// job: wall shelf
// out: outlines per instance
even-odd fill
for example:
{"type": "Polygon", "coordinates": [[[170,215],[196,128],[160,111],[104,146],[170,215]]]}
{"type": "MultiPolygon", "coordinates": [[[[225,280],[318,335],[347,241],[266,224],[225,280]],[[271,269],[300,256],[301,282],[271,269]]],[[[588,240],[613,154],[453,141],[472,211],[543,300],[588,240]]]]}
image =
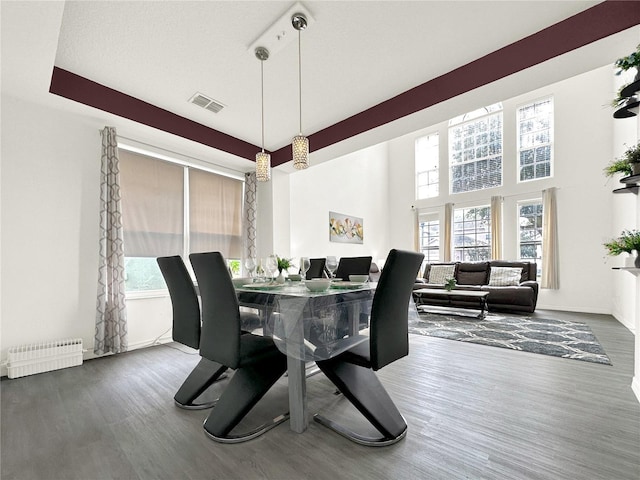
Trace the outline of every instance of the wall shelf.
{"type": "Polygon", "coordinates": [[[625,187],[614,190],[613,189],[613,193],[631,193],[638,194],[640,187],[640,173],[635,175],[628,176],[621,179],[620,180],[621,183],[625,184],[625,187]]]}
{"type": "Polygon", "coordinates": [[[627,186],[629,187],[625,187],[613,190],[614,195],[615,194],[624,193],[631,193],[638,194],[640,187],[638,186],[627,186]]]}
{"type": "Polygon", "coordinates": [[[637,115],[637,112],[640,102],[635,95],[640,89],[640,80],[636,75],[636,80],[623,88],[620,92],[620,98],[622,99],[627,98],[626,103],[619,108],[614,112],[613,117],[617,119],[625,118],[629,118],[637,115]]]}
{"type": "Polygon", "coordinates": [[[636,92],[640,91],[640,80],[635,80],[635,81],[623,88],[620,92],[620,96],[623,97],[629,97],[633,96],[636,92]]]}
{"type": "Polygon", "coordinates": [[[633,117],[637,115],[632,109],[636,109],[640,106],[640,102],[633,97],[631,97],[635,100],[631,101],[627,101],[627,103],[614,112],[613,117],[617,119],[625,118],[629,118],[633,117]]]}
{"type": "Polygon", "coordinates": [[[640,268],[634,267],[612,267],[613,270],[621,270],[628,271],[636,275],[640,275],[640,268]]]}

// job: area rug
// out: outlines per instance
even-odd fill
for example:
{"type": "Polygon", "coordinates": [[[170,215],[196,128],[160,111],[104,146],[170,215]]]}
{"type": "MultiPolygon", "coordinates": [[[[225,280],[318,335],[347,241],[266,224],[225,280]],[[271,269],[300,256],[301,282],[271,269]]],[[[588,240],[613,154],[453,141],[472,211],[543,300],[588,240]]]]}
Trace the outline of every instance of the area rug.
{"type": "Polygon", "coordinates": [[[583,323],[554,319],[490,314],[484,319],[479,319],[453,315],[426,313],[420,313],[419,318],[410,318],[409,327],[410,333],[504,348],[597,363],[611,365],[610,360],[589,326],[583,323]]]}

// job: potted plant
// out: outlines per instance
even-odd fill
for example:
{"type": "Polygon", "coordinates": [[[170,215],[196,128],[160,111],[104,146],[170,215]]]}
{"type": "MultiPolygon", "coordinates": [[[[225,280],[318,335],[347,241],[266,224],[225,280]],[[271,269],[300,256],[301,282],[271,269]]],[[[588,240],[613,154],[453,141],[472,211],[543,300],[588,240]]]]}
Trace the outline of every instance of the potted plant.
{"type": "Polygon", "coordinates": [[[619,75],[631,69],[636,69],[636,74],[632,82],[624,85],[618,91],[616,97],[611,103],[612,107],[618,109],[614,115],[615,118],[625,118],[636,115],[627,111],[631,108],[637,106],[637,99],[634,95],[639,88],[640,78],[640,43],[634,52],[624,57],[617,59],[614,64],[618,69],[614,74],[619,75]]]}
{"type": "Polygon", "coordinates": [[[614,108],[618,108],[624,105],[628,101],[629,97],[624,96],[622,92],[626,85],[622,85],[618,90],[615,99],[611,101],[610,105],[614,108]]]}
{"type": "Polygon", "coordinates": [[[292,260],[291,258],[287,259],[287,258],[280,257],[276,255],[277,261],[277,267],[280,275],[276,278],[276,282],[280,283],[284,283],[285,279],[283,274],[283,270],[287,270],[293,266],[292,260]]]}
{"type": "Polygon", "coordinates": [[[637,68],[640,66],[640,43],[636,49],[636,50],[627,56],[617,59],[614,65],[619,69],[616,73],[616,75],[620,75],[621,73],[635,67],[638,71],[636,74],[636,80],[640,74],[640,69],[637,68]]]}
{"type": "Polygon", "coordinates": [[[605,167],[604,172],[606,176],[611,177],[617,173],[621,173],[625,176],[640,174],[640,142],[634,146],[626,150],[624,154],[619,158],[613,160],[605,167]]]}
{"type": "Polygon", "coordinates": [[[451,279],[447,279],[444,285],[445,290],[450,291],[451,291],[455,288],[456,284],[456,280],[453,278],[449,278],[451,279]]]}
{"type": "Polygon", "coordinates": [[[624,177],[632,174],[631,166],[626,160],[620,159],[616,159],[612,161],[605,167],[604,172],[607,177],[613,177],[617,173],[622,173],[624,177]]]}
{"type": "Polygon", "coordinates": [[[640,268],[640,230],[623,230],[619,237],[604,244],[604,245],[607,250],[609,255],[616,256],[625,253],[632,255],[635,250],[634,266],[640,268]]]}
{"type": "Polygon", "coordinates": [[[623,157],[629,164],[633,175],[637,175],[640,174],[640,142],[632,147],[626,150],[623,157]]]}
{"type": "Polygon", "coordinates": [[[279,273],[282,273],[283,270],[287,270],[293,266],[292,261],[292,259],[282,258],[278,256],[277,257],[277,264],[279,273]]]}

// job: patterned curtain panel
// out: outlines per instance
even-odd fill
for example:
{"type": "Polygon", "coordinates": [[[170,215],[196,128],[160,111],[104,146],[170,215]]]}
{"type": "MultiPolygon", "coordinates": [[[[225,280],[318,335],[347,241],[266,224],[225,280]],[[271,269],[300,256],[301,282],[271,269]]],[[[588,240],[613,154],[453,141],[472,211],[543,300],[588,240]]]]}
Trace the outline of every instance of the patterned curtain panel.
{"type": "Polygon", "coordinates": [[[502,260],[502,218],[503,196],[491,196],[491,251],[493,260],[502,260]]]}
{"type": "MultiPolygon", "coordinates": [[[[243,211],[243,259],[252,257],[256,257],[257,225],[256,218],[257,204],[256,191],[257,185],[255,172],[250,172],[245,174],[245,185],[243,211]]],[[[243,271],[248,274],[245,269],[243,260],[243,271]]]]}
{"type": "Polygon", "coordinates": [[[116,130],[112,127],[105,127],[102,132],[101,176],[100,193],[100,227],[97,305],[94,350],[95,354],[120,353],[127,351],[127,327],[125,299],[123,231],[119,177],[119,166],[116,130]]]}
{"type": "Polygon", "coordinates": [[[556,192],[556,187],[543,190],[543,231],[541,288],[550,289],[559,289],[559,269],[557,223],[556,192]]]}

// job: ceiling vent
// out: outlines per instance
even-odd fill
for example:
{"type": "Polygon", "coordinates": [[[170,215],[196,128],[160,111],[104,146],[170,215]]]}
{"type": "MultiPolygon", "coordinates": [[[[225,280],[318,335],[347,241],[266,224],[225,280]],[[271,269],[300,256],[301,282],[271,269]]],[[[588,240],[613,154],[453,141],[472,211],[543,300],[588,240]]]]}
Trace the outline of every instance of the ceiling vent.
{"type": "Polygon", "coordinates": [[[212,112],[217,113],[221,111],[224,107],[224,105],[209,97],[198,92],[190,98],[189,102],[212,112]]]}

